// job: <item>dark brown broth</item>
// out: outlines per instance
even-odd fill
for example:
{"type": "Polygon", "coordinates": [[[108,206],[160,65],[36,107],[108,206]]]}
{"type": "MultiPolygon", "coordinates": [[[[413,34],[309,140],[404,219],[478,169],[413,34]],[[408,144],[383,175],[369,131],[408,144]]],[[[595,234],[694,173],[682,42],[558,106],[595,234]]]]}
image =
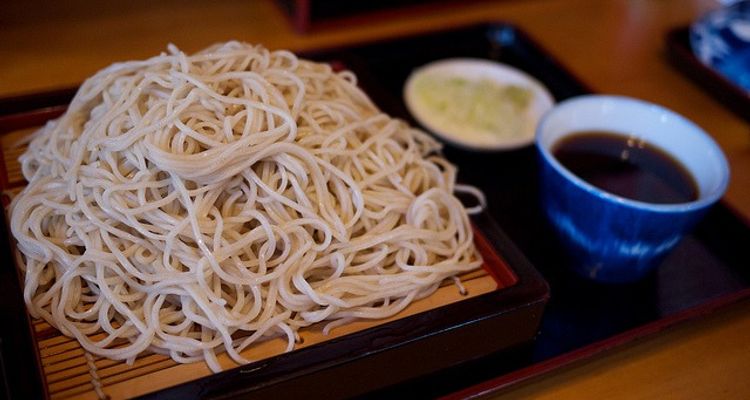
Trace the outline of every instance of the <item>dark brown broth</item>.
{"type": "Polygon", "coordinates": [[[579,177],[591,184],[608,192],[627,198],[644,202],[664,204],[689,202],[697,199],[699,192],[694,178],[681,163],[661,149],[633,137],[606,131],[581,131],[564,138],[553,145],[552,152],[556,159],[566,168],[579,177]]]}

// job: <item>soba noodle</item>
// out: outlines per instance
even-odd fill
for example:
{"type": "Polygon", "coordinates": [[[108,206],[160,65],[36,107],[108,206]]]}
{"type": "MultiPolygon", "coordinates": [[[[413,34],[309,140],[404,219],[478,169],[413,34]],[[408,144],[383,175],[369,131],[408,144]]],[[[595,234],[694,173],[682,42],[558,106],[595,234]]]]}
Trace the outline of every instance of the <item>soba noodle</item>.
{"type": "Polygon", "coordinates": [[[114,64],[84,82],[65,114],[36,133],[20,160],[28,185],[11,203],[11,230],[17,240],[25,282],[24,297],[30,313],[78,340],[88,352],[113,359],[130,361],[146,350],[169,355],[178,362],[205,360],[213,371],[221,370],[215,354],[225,352],[237,363],[249,362],[240,353],[256,342],[279,336],[288,338],[287,350],[293,350],[298,329],[326,320],[330,328],[358,318],[384,318],[397,313],[413,301],[431,294],[445,279],[480,266],[466,210],[455,196],[455,167],[436,154],[440,146],[427,135],[381,113],[358,87],[351,72],[334,72],[329,65],[301,60],[291,53],[229,41],[189,56],[170,45],[168,52],[147,60],[114,64]]]}

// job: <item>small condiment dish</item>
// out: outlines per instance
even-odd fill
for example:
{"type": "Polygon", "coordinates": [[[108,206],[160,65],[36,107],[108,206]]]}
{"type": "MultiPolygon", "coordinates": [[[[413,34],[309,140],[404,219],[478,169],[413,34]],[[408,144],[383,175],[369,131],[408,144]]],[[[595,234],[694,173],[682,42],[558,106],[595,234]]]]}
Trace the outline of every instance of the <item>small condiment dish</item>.
{"type": "Polygon", "coordinates": [[[404,98],[408,110],[421,125],[444,141],[465,149],[492,151],[515,149],[532,144],[536,126],[540,117],[554,105],[554,99],[539,81],[522,71],[504,64],[484,59],[457,58],[436,61],[413,70],[404,87],[404,98]]]}

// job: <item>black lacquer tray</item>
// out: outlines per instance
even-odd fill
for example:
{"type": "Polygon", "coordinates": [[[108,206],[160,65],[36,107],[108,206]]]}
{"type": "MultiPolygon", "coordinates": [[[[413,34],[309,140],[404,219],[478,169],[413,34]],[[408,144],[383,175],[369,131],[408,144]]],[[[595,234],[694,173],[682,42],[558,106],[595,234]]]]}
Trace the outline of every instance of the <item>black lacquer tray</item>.
{"type": "MultiPolygon", "coordinates": [[[[473,306],[490,307],[489,297],[474,303],[459,302],[459,307],[434,310],[449,324],[442,330],[420,333],[427,341],[388,335],[388,330],[357,339],[362,348],[311,347],[308,356],[328,357],[326,362],[312,362],[292,353],[261,364],[256,375],[233,370],[154,393],[153,398],[299,397],[304,398],[358,396],[376,398],[414,397],[429,398],[446,395],[455,398],[491,392],[566,365],[714,310],[750,296],[750,226],[724,205],[718,204],[692,234],[688,236],[652,275],[632,285],[599,285],[583,280],[567,269],[567,259],[542,214],[538,198],[536,153],[532,147],[510,152],[474,153],[446,146],[445,155],[460,167],[460,180],[481,187],[489,200],[490,228],[484,233],[513,268],[516,264],[533,279],[533,270],[527,268],[527,258],[549,283],[551,296],[534,341],[511,348],[475,342],[478,335],[471,327],[496,330],[483,341],[501,341],[513,328],[513,318],[506,319],[506,325],[468,325],[465,313],[477,316],[473,306]],[[496,220],[502,231],[491,228],[491,220],[496,220]],[[447,353],[455,354],[451,360],[441,356],[447,353]],[[386,345],[371,352],[371,345],[386,345]]],[[[315,52],[307,56],[343,65],[357,73],[360,83],[382,110],[413,122],[402,101],[402,86],[411,69],[439,58],[470,57],[493,59],[519,67],[542,81],[558,101],[591,91],[515,26],[503,23],[488,23],[356,46],[315,52]]],[[[538,285],[535,299],[545,296],[538,285]]],[[[8,102],[0,100],[0,115],[8,102]]]]}
{"type": "MultiPolygon", "coordinates": [[[[510,152],[486,153],[471,152],[448,146],[445,150],[446,156],[460,167],[459,179],[482,189],[488,198],[489,212],[513,241],[543,275],[551,287],[551,296],[536,340],[528,346],[496,354],[424,379],[375,393],[374,398],[408,391],[423,397],[445,396],[457,398],[492,392],[537,375],[559,368],[643,336],[661,331],[677,323],[703,315],[750,296],[750,225],[723,203],[717,204],[692,234],[687,236],[655,272],[638,283],[626,285],[605,285],[592,283],[579,277],[568,269],[568,260],[542,213],[539,201],[536,152],[533,146],[510,152]]],[[[402,86],[412,69],[436,59],[454,57],[473,57],[497,60],[523,69],[546,85],[557,101],[592,91],[519,29],[511,24],[491,23],[340,51],[336,56],[362,74],[362,84],[386,111],[417,124],[408,114],[402,100],[402,86]]]]}
{"type": "MultiPolygon", "coordinates": [[[[658,332],[680,322],[703,315],[750,296],[750,225],[722,203],[717,204],[691,235],[687,236],[654,273],[638,283],[626,285],[605,285],[592,283],[570,272],[567,259],[542,213],[539,203],[536,151],[531,147],[509,152],[477,153],[446,145],[445,155],[459,166],[459,180],[480,187],[487,196],[491,216],[550,284],[551,294],[536,339],[530,344],[491,354],[427,376],[371,392],[365,398],[395,398],[406,394],[416,398],[430,398],[445,395],[456,398],[491,392],[573,363],[641,337],[658,332]]],[[[461,57],[485,58],[513,65],[531,74],[545,84],[557,101],[592,91],[519,28],[508,23],[488,23],[356,46],[312,53],[309,57],[346,66],[358,75],[360,84],[384,111],[418,125],[407,111],[402,98],[403,85],[412,69],[437,59],[461,57]]],[[[405,363],[419,362],[420,354],[415,355],[405,363]]],[[[345,383],[330,383],[331,387],[345,383]]]]}

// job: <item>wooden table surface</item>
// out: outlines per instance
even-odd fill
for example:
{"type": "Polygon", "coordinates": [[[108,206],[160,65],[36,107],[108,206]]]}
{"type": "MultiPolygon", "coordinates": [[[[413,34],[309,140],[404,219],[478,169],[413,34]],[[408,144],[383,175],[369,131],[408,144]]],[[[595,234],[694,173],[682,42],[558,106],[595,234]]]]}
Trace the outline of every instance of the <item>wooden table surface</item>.
{"type": "MultiPolygon", "coordinates": [[[[728,156],[733,177],[725,200],[750,219],[750,127],[665,62],[665,34],[670,28],[687,24],[706,11],[718,7],[717,1],[681,0],[547,0],[457,1],[451,6],[420,7],[407,12],[382,14],[376,19],[356,18],[327,25],[304,35],[295,33],[278,7],[272,1],[232,0],[210,2],[195,0],[153,2],[145,0],[88,2],[80,0],[50,4],[36,0],[5,2],[0,8],[0,97],[76,85],[102,67],[116,61],[149,57],[163,50],[169,42],[191,52],[218,41],[234,39],[264,44],[268,47],[301,50],[345,44],[478,21],[503,20],[516,23],[596,91],[633,96],[659,103],[684,115],[711,133],[728,156]]],[[[498,395],[502,399],[531,398],[548,399],[609,399],[630,398],[729,399],[750,398],[750,302],[745,302],[700,320],[687,323],[661,334],[608,353],[576,367],[554,373],[498,395]]]]}

